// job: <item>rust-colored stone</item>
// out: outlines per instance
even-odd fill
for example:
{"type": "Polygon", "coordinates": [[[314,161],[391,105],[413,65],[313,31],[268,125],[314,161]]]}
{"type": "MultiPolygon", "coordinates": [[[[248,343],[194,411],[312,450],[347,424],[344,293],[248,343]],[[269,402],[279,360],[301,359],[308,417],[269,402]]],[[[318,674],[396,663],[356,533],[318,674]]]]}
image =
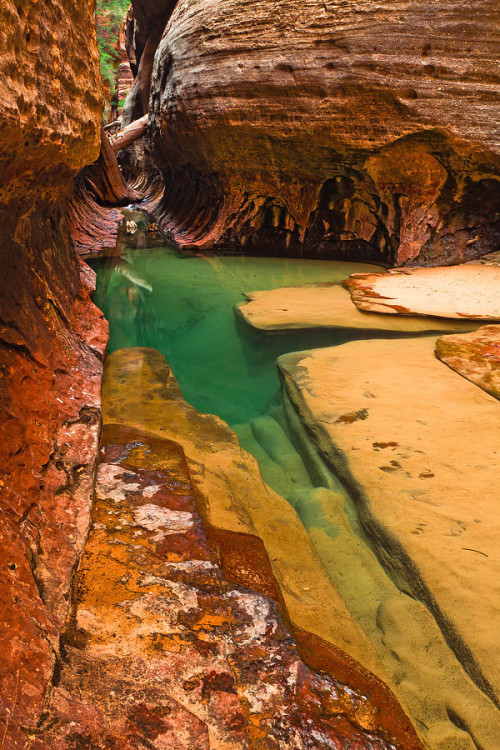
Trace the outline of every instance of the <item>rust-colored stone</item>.
{"type": "Polygon", "coordinates": [[[0,265],[0,538],[0,735],[2,747],[11,750],[23,747],[35,731],[47,700],[58,652],[58,630],[64,625],[68,611],[72,573],[87,534],[100,416],[100,385],[103,355],[107,338],[107,324],[88,296],[88,277],[83,283],[65,223],[65,204],[72,191],[74,175],[98,156],[102,96],[91,0],[36,3],[4,1],[0,8],[0,173],[0,265]]]}
{"type": "Polygon", "coordinates": [[[157,221],[182,247],[241,249],[252,253],[344,257],[386,261],[392,264],[449,264],[476,258],[497,248],[499,237],[498,210],[500,199],[496,88],[499,80],[492,49],[498,48],[495,0],[482,1],[473,14],[458,0],[429,5],[407,0],[396,5],[388,0],[375,4],[314,0],[253,1],[236,0],[228,5],[206,0],[178,0],[156,53],[151,86],[150,133],[154,159],[165,175],[167,189],[157,211],[157,221]]]}
{"type": "Polygon", "coordinates": [[[436,341],[436,356],[454,370],[496,398],[500,398],[500,326],[496,325],[481,326],[477,331],[465,335],[443,336],[436,341]]]}
{"type": "MultiPolygon", "coordinates": [[[[72,627],[66,637],[65,659],[34,749],[50,747],[62,750],[78,747],[114,748],[146,746],[153,748],[277,750],[284,746],[300,750],[312,747],[378,750],[421,748],[409,726],[388,726],[377,704],[333,676],[315,673],[300,660],[293,638],[280,619],[275,603],[269,598],[228,582],[217,560],[225,555],[222,547],[248,546],[246,535],[225,536],[221,544],[207,541],[193,492],[188,465],[179,445],[133,430],[109,425],[104,431],[92,527],[76,580],[76,601],[72,627]],[[186,538],[186,554],[182,560],[171,560],[168,544],[182,534],[186,538]]],[[[267,562],[269,586],[273,578],[267,562]]],[[[257,551],[258,539],[250,547],[257,551]]]]}
{"type": "Polygon", "coordinates": [[[112,252],[117,245],[119,234],[119,225],[123,218],[122,213],[112,206],[124,206],[141,199],[142,195],[128,185],[122,175],[112,145],[101,127],[101,149],[98,159],[79,174],[76,182],[75,193],[68,207],[68,225],[76,251],[84,257],[112,252]]]}

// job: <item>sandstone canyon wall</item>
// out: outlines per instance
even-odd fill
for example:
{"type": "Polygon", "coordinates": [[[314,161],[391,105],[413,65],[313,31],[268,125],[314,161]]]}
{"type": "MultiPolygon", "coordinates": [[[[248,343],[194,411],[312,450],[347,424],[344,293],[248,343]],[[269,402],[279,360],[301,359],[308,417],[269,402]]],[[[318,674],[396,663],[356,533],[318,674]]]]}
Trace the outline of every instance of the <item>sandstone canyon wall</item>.
{"type": "Polygon", "coordinates": [[[93,20],[94,0],[56,0],[50,3],[6,0],[0,6],[0,394],[0,560],[0,715],[2,748],[24,747],[40,718],[59,656],[59,632],[67,618],[72,573],[86,537],[100,417],[100,384],[107,325],[88,297],[89,273],[83,280],[65,223],[66,201],[71,196],[74,175],[98,156],[100,143],[101,83],[93,20]]]}
{"type": "Polygon", "coordinates": [[[495,0],[481,0],[473,6],[454,0],[424,3],[413,0],[345,3],[340,0],[226,0],[179,0],[165,29],[154,62],[150,103],[151,150],[166,179],[167,189],[157,213],[163,226],[181,246],[243,248],[254,253],[344,257],[385,261],[398,264],[453,264],[496,250],[500,236],[499,213],[500,207],[498,105],[496,90],[500,79],[496,62],[500,41],[499,8],[495,0]]]}

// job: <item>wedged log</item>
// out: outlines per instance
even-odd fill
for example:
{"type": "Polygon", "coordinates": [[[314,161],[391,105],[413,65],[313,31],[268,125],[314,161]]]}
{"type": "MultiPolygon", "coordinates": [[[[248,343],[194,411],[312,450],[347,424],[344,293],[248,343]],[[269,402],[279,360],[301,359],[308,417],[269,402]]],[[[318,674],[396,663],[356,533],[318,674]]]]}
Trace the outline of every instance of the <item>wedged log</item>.
{"type": "Polygon", "coordinates": [[[85,185],[95,196],[99,202],[106,206],[119,206],[140,200],[142,196],[127,184],[122,175],[116,158],[115,152],[108,137],[102,128],[101,133],[101,150],[98,160],[92,165],[84,170],[85,185]]]}
{"type": "Polygon", "coordinates": [[[76,181],[75,195],[69,203],[67,219],[68,226],[77,253],[82,256],[101,254],[103,250],[115,249],[117,242],[119,225],[123,217],[121,213],[113,207],[126,205],[142,200],[142,195],[127,184],[119,168],[114,151],[106,134],[102,128],[101,133],[101,149],[99,157],[96,162],[82,171],[76,181]]]}
{"type": "Polygon", "coordinates": [[[255,254],[287,254],[386,261],[398,265],[447,265],[476,258],[496,249],[500,238],[499,208],[500,204],[500,143],[496,126],[499,75],[493,52],[498,46],[496,1],[483,0],[472,15],[460,0],[420,3],[415,0],[343,3],[339,0],[260,0],[234,0],[230,3],[215,3],[211,0],[178,0],[155,54],[151,87],[149,132],[153,157],[163,171],[170,190],[165,193],[161,224],[182,246],[240,248],[255,254]],[[474,49],[474,65],[467,64],[474,49]]]}
{"type": "Polygon", "coordinates": [[[112,149],[115,153],[121,149],[131,144],[136,140],[144,135],[147,129],[148,123],[148,113],[139,119],[132,122],[117,133],[111,136],[109,140],[112,149]]]}

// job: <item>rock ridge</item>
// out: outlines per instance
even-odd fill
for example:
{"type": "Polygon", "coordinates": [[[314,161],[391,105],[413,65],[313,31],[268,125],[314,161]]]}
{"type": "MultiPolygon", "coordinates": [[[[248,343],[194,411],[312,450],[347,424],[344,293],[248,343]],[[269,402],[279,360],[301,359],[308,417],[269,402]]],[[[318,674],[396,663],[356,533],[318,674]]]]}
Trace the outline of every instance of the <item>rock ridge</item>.
{"type": "Polygon", "coordinates": [[[178,0],[157,49],[151,82],[149,148],[168,185],[157,213],[157,221],[182,247],[235,249],[255,254],[302,255],[384,261],[392,265],[454,264],[495,251],[499,241],[498,208],[500,204],[498,133],[492,124],[496,119],[498,9],[492,0],[481,1],[472,17],[458,0],[444,0],[433,7],[406,0],[396,6],[387,0],[377,4],[286,0],[282,2],[237,0],[221,5],[210,0],[178,0]]]}

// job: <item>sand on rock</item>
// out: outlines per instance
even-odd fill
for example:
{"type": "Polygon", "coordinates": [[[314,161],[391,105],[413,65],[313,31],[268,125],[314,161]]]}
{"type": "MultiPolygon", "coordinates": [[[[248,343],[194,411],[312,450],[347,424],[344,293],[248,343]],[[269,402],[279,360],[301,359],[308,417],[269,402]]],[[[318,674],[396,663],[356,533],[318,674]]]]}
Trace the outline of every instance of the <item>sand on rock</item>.
{"type": "Polygon", "coordinates": [[[436,341],[436,356],[454,370],[493,396],[500,399],[500,325],[487,325],[471,333],[452,336],[444,336],[436,341]]]}
{"type": "Polygon", "coordinates": [[[469,264],[460,266],[406,269],[392,269],[386,274],[354,274],[343,284],[350,290],[353,301],[359,309],[371,312],[408,315],[428,315],[449,318],[471,318],[489,320],[500,320],[500,267],[494,265],[469,264]]]}
{"type": "Polygon", "coordinates": [[[375,313],[361,311],[353,304],[349,294],[341,285],[334,283],[316,283],[304,285],[280,288],[267,291],[255,291],[244,293],[249,302],[236,307],[236,312],[246,323],[259,330],[266,331],[277,331],[313,328],[343,328],[401,332],[461,331],[475,329],[478,323],[465,320],[447,320],[439,317],[407,316],[382,316],[375,313]]]}

